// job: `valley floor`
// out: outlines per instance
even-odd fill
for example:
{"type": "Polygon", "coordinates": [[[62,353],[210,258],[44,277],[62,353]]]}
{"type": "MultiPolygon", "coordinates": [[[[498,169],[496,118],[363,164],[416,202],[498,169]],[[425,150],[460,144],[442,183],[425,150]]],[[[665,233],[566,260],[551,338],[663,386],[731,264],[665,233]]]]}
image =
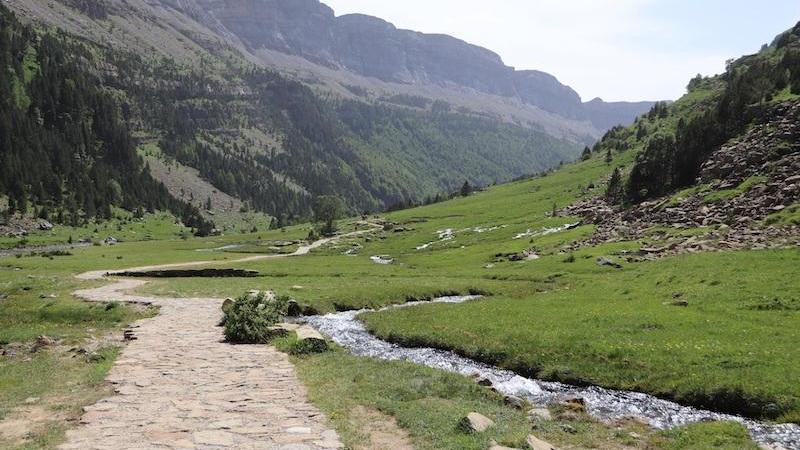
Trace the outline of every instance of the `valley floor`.
{"type": "MultiPolygon", "coordinates": [[[[126,305],[91,307],[69,297],[78,286],[74,273],[123,269],[132,266],[210,261],[193,263],[197,266],[256,270],[261,274],[254,278],[155,279],[137,290],[137,297],[186,298],[180,304],[187,311],[203,316],[203,325],[212,326],[211,305],[199,298],[224,298],[252,289],[270,289],[296,298],[303,306],[321,313],[425,300],[442,294],[484,293],[486,300],[461,305],[433,305],[387,311],[362,318],[381,337],[405,344],[445,348],[538,378],[633,389],[684,403],[751,416],[763,421],[777,420],[797,423],[800,393],[792,382],[800,360],[797,350],[798,249],[709,252],[649,260],[632,257],[666,235],[673,239],[705,233],[711,228],[655,229],[636,239],[575,248],[596,230],[592,225],[575,224],[575,217],[552,217],[552,212],[597,193],[610,166],[596,159],[564,168],[548,176],[495,187],[469,197],[417,209],[395,212],[375,221],[383,224],[381,229],[351,220],[340,224],[345,235],[299,258],[266,257],[235,253],[238,244],[266,246],[278,241],[295,241],[308,234],[305,226],[257,234],[183,240],[175,238],[72,249],[73,255],[0,259],[2,292],[10,297],[0,301],[5,349],[35,341],[41,333],[78,346],[100,330],[119,330],[142,315],[126,305]]],[[[380,441],[367,423],[377,419],[389,433],[417,448],[489,448],[490,441],[520,448],[530,432],[563,448],[755,448],[744,428],[730,423],[695,424],[666,431],[654,431],[635,419],[602,424],[582,412],[551,406],[552,419],[531,421],[526,412],[505,404],[503,398],[467,378],[403,362],[385,362],[352,356],[340,348],[331,353],[289,358],[307,387],[308,397],[326,415],[347,446],[380,441]],[[457,422],[472,410],[494,419],[497,426],[485,434],[462,433],[457,422]]],[[[0,362],[0,381],[11,388],[0,393],[0,403],[7,418],[23,407],[30,397],[55,398],[74,388],[59,384],[38,372],[30,381],[19,376],[19,367],[30,362],[6,357],[0,362]]],[[[269,368],[273,357],[285,369],[285,359],[266,347],[244,352],[252,355],[254,371],[269,368]]],[[[34,439],[15,439],[20,448],[54,447],[62,438],[33,433],[34,439]]],[[[80,417],[80,407],[95,402],[90,395],[70,402],[63,420],[80,417]]],[[[128,346],[111,375],[112,381],[128,366],[126,352],[138,350],[147,337],[128,346]]],[[[243,350],[208,342],[214,348],[188,368],[224,351],[236,355],[243,350]]],[[[169,331],[170,306],[163,305],[156,329],[169,331]]],[[[154,347],[170,339],[152,329],[154,347]]],[[[35,356],[59,362],[56,349],[35,356]]],[[[86,384],[87,375],[74,375],[68,383],[86,384]]],[[[177,322],[182,327],[193,324],[197,317],[177,322]]],[[[121,293],[99,300],[126,300],[121,293]]],[[[110,397],[106,402],[124,401],[125,395],[110,397]]],[[[104,389],[95,377],[94,392],[104,389]]],[[[101,378],[110,365],[97,368],[101,378]]]]}

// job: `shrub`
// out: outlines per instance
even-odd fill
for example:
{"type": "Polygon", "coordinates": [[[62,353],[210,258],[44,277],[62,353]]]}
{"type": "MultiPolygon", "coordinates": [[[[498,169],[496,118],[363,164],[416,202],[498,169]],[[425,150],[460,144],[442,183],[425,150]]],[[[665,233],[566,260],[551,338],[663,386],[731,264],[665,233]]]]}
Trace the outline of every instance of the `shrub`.
{"type": "Polygon", "coordinates": [[[228,308],[223,319],[225,337],[228,342],[240,344],[261,344],[269,342],[274,335],[272,327],[284,318],[288,305],[288,297],[274,297],[267,293],[261,292],[256,294],[246,294],[236,299],[228,308]]]}
{"type": "Polygon", "coordinates": [[[289,346],[288,353],[292,355],[305,355],[321,353],[329,351],[330,347],[327,341],[318,339],[304,339],[302,340],[296,340],[289,346]]]}

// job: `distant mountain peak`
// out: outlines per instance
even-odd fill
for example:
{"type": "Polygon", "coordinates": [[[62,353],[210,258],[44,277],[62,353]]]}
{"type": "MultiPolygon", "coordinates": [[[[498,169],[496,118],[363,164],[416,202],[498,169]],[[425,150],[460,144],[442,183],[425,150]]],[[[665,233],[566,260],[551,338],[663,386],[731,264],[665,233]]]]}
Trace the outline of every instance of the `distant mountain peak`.
{"type": "MultiPolygon", "coordinates": [[[[183,0],[181,4],[193,3],[217,24],[225,27],[225,32],[235,36],[253,53],[264,57],[265,52],[277,52],[304,58],[311,63],[388,83],[416,86],[426,93],[438,88],[462,90],[461,96],[469,95],[464,89],[517,102],[570,120],[591,122],[599,134],[609,122],[627,123],[648,110],[651,104],[630,104],[618,103],[608,109],[608,116],[599,118],[603,113],[603,100],[593,101],[593,111],[586,111],[580,97],[573,89],[559,82],[555,76],[538,70],[518,70],[506,65],[497,53],[445,34],[430,34],[401,29],[381,18],[358,13],[336,16],[332,8],[316,0],[183,0]]],[[[481,100],[463,100],[479,110],[481,100]]],[[[268,63],[279,66],[287,63],[274,57],[268,63]]]]}

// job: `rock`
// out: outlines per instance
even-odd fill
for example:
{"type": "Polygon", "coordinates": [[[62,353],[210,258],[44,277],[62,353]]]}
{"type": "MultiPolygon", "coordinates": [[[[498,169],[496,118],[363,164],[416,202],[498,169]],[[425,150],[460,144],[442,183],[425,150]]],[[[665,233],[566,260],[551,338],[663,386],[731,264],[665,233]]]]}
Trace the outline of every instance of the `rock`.
{"type": "Polygon", "coordinates": [[[376,255],[378,256],[373,256],[369,258],[374,262],[374,263],[382,265],[388,265],[393,264],[394,260],[388,256],[384,255],[376,255]]]}
{"type": "Polygon", "coordinates": [[[49,231],[53,229],[54,228],[53,224],[45,220],[39,222],[38,226],[40,230],[45,231],[49,231]]]}
{"type": "Polygon", "coordinates": [[[623,266],[606,257],[599,257],[596,262],[600,266],[606,266],[613,267],[617,269],[621,269],[624,267],[623,266]]]}
{"type": "Polygon", "coordinates": [[[56,345],[56,341],[54,339],[44,335],[38,336],[34,345],[31,351],[35,353],[36,352],[44,348],[50,347],[56,345]]]}
{"type": "Polygon", "coordinates": [[[548,421],[552,420],[552,416],[548,408],[532,408],[527,413],[529,420],[534,421],[548,421]]]}
{"type": "Polygon", "coordinates": [[[53,294],[41,294],[39,297],[39,298],[44,299],[53,299],[57,298],[57,295],[53,294]]]}
{"type": "Polygon", "coordinates": [[[461,420],[460,425],[463,431],[474,433],[482,433],[486,431],[494,425],[493,421],[477,412],[471,412],[461,420]]]}
{"type": "Polygon", "coordinates": [[[526,405],[526,401],[521,398],[512,395],[504,396],[504,403],[509,406],[513,407],[517,409],[523,409],[526,405]]]}
{"type": "Polygon", "coordinates": [[[561,424],[560,427],[564,432],[571,434],[575,434],[577,433],[577,429],[571,425],[567,424],[561,424]]]}
{"type": "Polygon", "coordinates": [[[226,314],[228,314],[233,307],[235,302],[232,298],[226,298],[223,302],[221,307],[222,311],[226,314]]]}
{"type": "Polygon", "coordinates": [[[108,236],[104,241],[105,244],[111,246],[116,245],[118,242],[119,241],[115,238],[111,236],[108,236]]]}
{"type": "Polygon", "coordinates": [[[499,445],[496,441],[492,440],[490,443],[489,450],[519,450],[514,448],[499,445]]]}
{"type": "Polygon", "coordinates": [[[759,446],[762,450],[789,450],[779,444],[763,444],[759,446]]]}
{"type": "Polygon", "coordinates": [[[302,309],[300,305],[294,300],[290,300],[288,303],[287,310],[287,316],[290,317],[298,317],[302,315],[302,309]]]}
{"type": "Polygon", "coordinates": [[[29,397],[24,400],[24,403],[29,405],[32,404],[39,402],[40,398],[38,397],[29,397]]]}
{"type": "Polygon", "coordinates": [[[567,398],[560,402],[560,405],[564,407],[565,409],[577,412],[583,413],[586,411],[585,404],[585,399],[577,397],[573,397],[571,398],[567,398]]]}
{"type": "Polygon", "coordinates": [[[529,435],[526,440],[527,448],[531,450],[558,450],[556,447],[549,443],[540,439],[533,435],[529,435]]]}
{"type": "Polygon", "coordinates": [[[305,289],[304,286],[296,285],[295,285],[290,288],[292,290],[298,291],[296,290],[301,290],[305,289]]]}
{"type": "Polygon", "coordinates": [[[493,384],[491,380],[485,377],[478,373],[474,373],[472,377],[473,379],[478,385],[486,387],[491,387],[493,384]]]}
{"type": "Polygon", "coordinates": [[[8,295],[3,293],[4,294],[0,294],[0,301],[4,300],[8,298],[8,295]]]}
{"type": "Polygon", "coordinates": [[[663,305],[668,306],[688,307],[689,306],[689,302],[685,300],[672,300],[674,301],[664,302],[663,305]]]}
{"type": "Polygon", "coordinates": [[[314,329],[307,325],[303,325],[295,329],[299,348],[302,348],[302,353],[321,353],[327,351],[329,348],[328,343],[322,335],[314,329]]]}
{"type": "Polygon", "coordinates": [[[87,362],[92,363],[96,363],[101,362],[105,360],[104,356],[96,352],[90,352],[85,355],[86,359],[87,362]]]}
{"type": "Polygon", "coordinates": [[[123,340],[126,341],[133,341],[138,340],[138,339],[135,335],[133,330],[128,329],[123,332],[123,340]]]}

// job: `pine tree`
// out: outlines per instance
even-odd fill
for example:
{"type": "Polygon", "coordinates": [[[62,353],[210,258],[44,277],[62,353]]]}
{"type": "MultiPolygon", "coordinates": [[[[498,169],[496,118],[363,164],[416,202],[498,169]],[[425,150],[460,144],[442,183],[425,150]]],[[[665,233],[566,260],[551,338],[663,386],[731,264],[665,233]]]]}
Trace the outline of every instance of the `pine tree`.
{"type": "Polygon", "coordinates": [[[466,197],[470,195],[473,191],[472,187],[468,181],[465,181],[460,190],[460,194],[462,197],[466,197]]]}
{"type": "Polygon", "coordinates": [[[619,168],[615,168],[608,183],[606,194],[606,199],[609,203],[614,204],[620,204],[624,199],[624,192],[622,176],[619,168]]]}
{"type": "Polygon", "coordinates": [[[592,153],[591,149],[587,146],[586,146],[583,151],[581,159],[584,161],[589,160],[591,157],[592,153]]]}

